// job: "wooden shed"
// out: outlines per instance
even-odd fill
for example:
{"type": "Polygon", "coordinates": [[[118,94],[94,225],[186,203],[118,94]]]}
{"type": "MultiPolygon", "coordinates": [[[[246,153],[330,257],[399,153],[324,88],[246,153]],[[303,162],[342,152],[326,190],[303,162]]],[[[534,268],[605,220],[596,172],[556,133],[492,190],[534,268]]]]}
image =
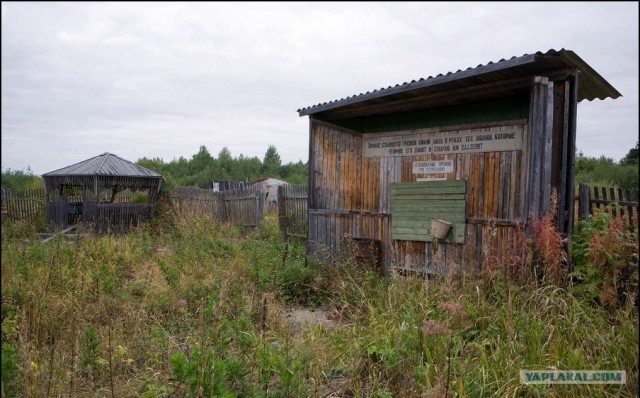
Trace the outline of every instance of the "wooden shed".
{"type": "Polygon", "coordinates": [[[46,212],[47,223],[52,228],[66,228],[70,224],[81,222],[86,227],[93,227],[99,231],[125,230],[143,220],[148,220],[152,216],[159,193],[164,183],[163,177],[157,173],[108,152],[86,160],[42,175],[44,181],[47,201],[46,212]],[[118,193],[126,190],[143,193],[144,203],[125,202],[117,200],[118,193]]]}
{"type": "Polygon", "coordinates": [[[454,267],[476,267],[488,260],[501,262],[515,249],[518,230],[529,231],[532,217],[543,215],[549,210],[553,191],[557,192],[558,202],[557,229],[570,239],[574,214],[574,168],[577,103],[583,100],[618,98],[621,94],[574,52],[562,49],[529,54],[417,80],[300,109],[299,116],[309,116],[309,220],[308,249],[310,254],[322,260],[340,258],[354,248],[368,247],[368,252],[385,272],[394,268],[438,272],[454,267]],[[438,237],[440,225],[446,234],[438,237]]]}

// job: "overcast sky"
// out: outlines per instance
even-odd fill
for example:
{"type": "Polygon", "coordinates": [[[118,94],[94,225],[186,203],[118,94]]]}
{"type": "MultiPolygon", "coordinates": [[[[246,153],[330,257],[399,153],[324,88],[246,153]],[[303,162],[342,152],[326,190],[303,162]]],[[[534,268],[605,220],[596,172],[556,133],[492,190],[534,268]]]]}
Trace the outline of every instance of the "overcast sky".
{"type": "Polygon", "coordinates": [[[36,176],[109,151],[133,162],[143,157],[160,157],[167,163],[180,157],[191,158],[203,144],[215,158],[225,145],[235,158],[240,155],[263,158],[269,145],[275,145],[284,163],[308,160],[308,117],[298,117],[297,109],[397,84],[549,49],[572,50],[624,95],[617,99],[585,101],[578,104],[577,148],[588,156],[604,155],[619,161],[638,140],[639,15],[638,2],[456,3],[409,2],[251,3],[162,2],[158,3],[2,2],[2,169],[22,170],[29,167],[36,176]]]}

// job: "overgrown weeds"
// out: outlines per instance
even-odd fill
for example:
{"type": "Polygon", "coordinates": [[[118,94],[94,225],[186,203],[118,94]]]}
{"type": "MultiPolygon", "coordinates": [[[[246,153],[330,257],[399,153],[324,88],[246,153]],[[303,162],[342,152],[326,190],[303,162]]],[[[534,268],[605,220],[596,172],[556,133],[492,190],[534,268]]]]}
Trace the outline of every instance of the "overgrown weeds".
{"type": "Polygon", "coordinates": [[[625,225],[622,218],[615,218],[605,209],[596,209],[588,219],[579,222],[573,236],[573,247],[572,256],[574,267],[574,292],[578,295],[582,296],[608,308],[615,308],[622,302],[629,300],[633,301],[638,299],[638,229],[637,225],[629,227],[625,225]]]}
{"type": "Polygon", "coordinates": [[[560,286],[564,284],[567,271],[567,249],[565,245],[566,241],[556,227],[556,219],[558,208],[558,200],[557,193],[554,188],[551,196],[550,209],[546,214],[541,217],[534,217],[532,221],[532,234],[531,243],[533,255],[532,264],[534,272],[538,280],[560,286]]]}
{"type": "Polygon", "coordinates": [[[260,231],[246,236],[239,229],[193,214],[170,218],[167,225],[144,225],[123,236],[94,236],[72,243],[59,237],[43,244],[21,232],[2,230],[2,377],[5,396],[111,396],[128,396],[157,397],[180,396],[310,397],[537,396],[637,396],[638,310],[629,299],[607,309],[584,300],[572,290],[549,283],[517,284],[504,273],[496,272],[489,285],[481,279],[446,276],[432,280],[394,276],[380,277],[376,271],[344,261],[332,267],[305,260],[303,246],[292,243],[285,263],[281,254],[284,247],[275,218],[266,218],[260,231]],[[519,384],[518,369],[620,369],[628,372],[626,385],[534,386],[519,384]],[[283,315],[290,306],[305,306],[314,311],[324,311],[336,320],[337,328],[318,325],[294,329],[283,315]]]}

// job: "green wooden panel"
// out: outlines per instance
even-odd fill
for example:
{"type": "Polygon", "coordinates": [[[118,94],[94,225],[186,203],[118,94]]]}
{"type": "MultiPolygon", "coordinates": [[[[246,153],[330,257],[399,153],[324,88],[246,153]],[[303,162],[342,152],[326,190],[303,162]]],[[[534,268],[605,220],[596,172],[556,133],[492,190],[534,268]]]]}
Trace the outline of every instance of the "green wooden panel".
{"type": "Polygon", "coordinates": [[[392,213],[391,224],[392,239],[431,242],[435,239],[431,234],[431,223],[434,218],[445,220],[452,223],[452,229],[442,242],[463,243],[466,218],[466,182],[462,180],[454,181],[436,181],[397,183],[391,184],[391,205],[392,213]]]}
{"type": "MultiPolygon", "coordinates": [[[[413,199],[419,201],[426,201],[424,200],[434,201],[445,200],[449,201],[458,200],[456,199],[452,199],[452,198],[451,194],[438,194],[430,195],[426,196],[422,195],[405,194],[402,196],[406,196],[406,200],[408,201],[413,199]],[[412,196],[414,197],[409,197],[412,196]]],[[[453,195],[458,195],[459,198],[459,194],[455,194],[453,195]]]]}
{"type": "Polygon", "coordinates": [[[394,209],[410,212],[413,210],[418,211],[428,211],[430,210],[434,212],[448,212],[466,208],[466,204],[464,201],[452,200],[453,203],[446,203],[446,200],[439,200],[439,201],[427,199],[423,200],[412,198],[408,200],[398,200],[394,209]]]}
{"type": "MultiPolygon", "coordinates": [[[[429,242],[433,241],[433,237],[431,235],[429,230],[425,232],[424,229],[418,230],[414,228],[392,228],[392,239],[398,240],[421,241],[425,241],[429,242]]],[[[449,242],[462,243],[464,242],[465,224],[464,222],[460,223],[454,223],[451,231],[448,236],[447,240],[440,242],[449,242]]]]}
{"type": "Polygon", "coordinates": [[[439,181],[430,181],[408,182],[392,184],[392,189],[397,190],[402,190],[415,188],[417,187],[422,189],[427,188],[440,188],[447,187],[460,188],[460,187],[464,188],[465,184],[459,184],[463,181],[459,180],[443,180],[439,181]]]}
{"type": "Polygon", "coordinates": [[[409,187],[411,188],[406,188],[392,189],[392,193],[395,193],[403,195],[426,195],[431,196],[436,194],[445,195],[454,195],[462,193],[462,194],[466,193],[464,187],[438,187],[429,189],[432,190],[427,194],[424,193],[424,188],[416,187],[409,187]]]}
{"type": "Polygon", "coordinates": [[[458,215],[452,216],[445,214],[430,213],[424,216],[404,217],[396,217],[397,225],[404,227],[423,228],[426,222],[430,226],[431,220],[435,218],[438,219],[445,219],[451,223],[463,223],[466,221],[464,216],[458,215]]]}
{"type": "Polygon", "coordinates": [[[350,129],[364,133],[374,133],[396,131],[474,123],[494,122],[528,118],[529,110],[529,95],[517,98],[511,98],[440,108],[409,112],[377,117],[362,117],[333,121],[331,122],[350,129]]]}

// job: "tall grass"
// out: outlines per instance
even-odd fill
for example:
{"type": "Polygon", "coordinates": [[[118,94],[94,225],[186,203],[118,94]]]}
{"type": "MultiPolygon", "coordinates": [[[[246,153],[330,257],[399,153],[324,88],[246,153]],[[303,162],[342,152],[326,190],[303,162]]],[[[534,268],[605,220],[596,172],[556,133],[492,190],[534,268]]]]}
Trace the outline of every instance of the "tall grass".
{"type": "Polygon", "coordinates": [[[546,282],[517,285],[498,271],[490,279],[450,276],[432,280],[393,275],[381,278],[375,270],[355,266],[349,259],[332,267],[305,260],[303,247],[294,244],[283,265],[283,245],[275,218],[266,218],[259,232],[248,233],[197,213],[176,215],[161,211],[158,219],[123,236],[86,236],[74,243],[60,237],[41,244],[27,226],[2,226],[2,377],[5,396],[142,397],[184,396],[305,397],[421,397],[550,396],[629,397],[638,395],[638,310],[631,300],[609,310],[575,297],[570,291],[546,282]],[[628,380],[625,385],[534,386],[519,384],[519,369],[626,369],[628,380]],[[294,327],[286,317],[287,309],[300,306],[332,315],[335,324],[294,327]]]}

